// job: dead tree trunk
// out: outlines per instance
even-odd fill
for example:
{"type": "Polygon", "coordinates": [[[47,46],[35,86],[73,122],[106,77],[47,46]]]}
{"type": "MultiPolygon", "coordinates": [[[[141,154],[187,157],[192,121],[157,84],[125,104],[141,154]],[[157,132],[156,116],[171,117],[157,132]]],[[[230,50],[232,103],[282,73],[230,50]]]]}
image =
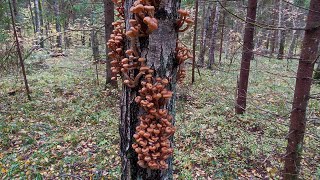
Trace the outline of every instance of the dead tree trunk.
{"type": "Polygon", "coordinates": [[[11,0],[9,0],[9,6],[11,15],[11,19],[13,28],[14,35],[16,42],[17,51],[21,67],[24,80],[25,87],[27,96],[30,101],[31,99],[30,92],[28,83],[26,73],[23,59],[20,47],[20,45],[17,33],[15,22],[14,12],[11,4],[11,0]]]}
{"type": "Polygon", "coordinates": [[[254,36],[254,31],[255,29],[253,24],[250,23],[254,23],[256,18],[257,0],[249,0],[248,2],[247,15],[246,21],[247,21],[245,29],[242,58],[240,74],[240,79],[238,84],[237,95],[237,99],[235,109],[237,114],[242,114],[245,112],[246,108],[246,101],[248,85],[250,69],[250,62],[253,58],[254,53],[253,55],[254,44],[253,40],[254,36]]]}
{"type": "MultiPolygon", "coordinates": [[[[155,75],[158,77],[167,78],[171,79],[168,86],[170,91],[175,92],[177,71],[177,61],[175,57],[175,51],[177,44],[178,34],[176,31],[175,25],[177,18],[177,11],[180,5],[180,1],[171,1],[161,1],[160,5],[156,8],[155,17],[158,21],[158,29],[153,32],[147,37],[139,38],[139,52],[141,52],[141,57],[145,57],[147,62],[147,66],[155,70],[155,75]]],[[[121,139],[120,146],[121,150],[122,166],[121,173],[122,175],[121,180],[134,180],[138,179],[149,180],[168,180],[173,179],[172,157],[168,160],[169,168],[166,170],[156,170],[144,169],[137,165],[138,157],[131,146],[133,142],[133,136],[136,130],[135,129],[138,123],[138,115],[142,113],[141,109],[135,101],[133,101],[138,94],[141,86],[139,83],[139,86],[134,88],[129,88],[124,85],[122,90],[121,105],[120,134],[121,139]]],[[[129,30],[130,26],[128,22],[131,16],[129,10],[133,3],[133,0],[125,0],[126,18],[126,29],[129,30]]],[[[169,113],[174,117],[175,107],[175,97],[172,97],[167,105],[169,113]]]]}
{"type": "Polygon", "coordinates": [[[212,69],[212,67],[215,62],[215,54],[216,38],[216,34],[218,30],[219,25],[220,11],[220,4],[217,2],[216,6],[214,22],[213,23],[212,33],[210,42],[209,59],[208,65],[208,69],[212,69]]]}
{"type": "MultiPolygon", "coordinates": [[[[104,7],[105,25],[105,38],[106,42],[107,42],[113,30],[113,28],[112,24],[114,21],[114,5],[112,1],[113,0],[104,0],[104,7]]],[[[106,80],[105,85],[110,84],[114,87],[117,87],[117,82],[115,81],[111,81],[112,74],[111,69],[111,63],[110,65],[111,60],[108,55],[109,51],[107,46],[106,49],[106,80]]]]}
{"type": "Polygon", "coordinates": [[[285,164],[283,176],[285,180],[293,180],[298,179],[302,152],[304,135],[306,127],[306,113],[310,92],[312,81],[312,77],[314,66],[317,56],[318,47],[320,39],[320,29],[319,24],[320,14],[318,13],[320,10],[320,0],[311,0],[309,10],[307,21],[305,34],[303,42],[299,64],[297,74],[295,90],[292,109],[291,113],[290,124],[289,132],[287,137],[288,139],[287,149],[285,157],[285,164]]]}

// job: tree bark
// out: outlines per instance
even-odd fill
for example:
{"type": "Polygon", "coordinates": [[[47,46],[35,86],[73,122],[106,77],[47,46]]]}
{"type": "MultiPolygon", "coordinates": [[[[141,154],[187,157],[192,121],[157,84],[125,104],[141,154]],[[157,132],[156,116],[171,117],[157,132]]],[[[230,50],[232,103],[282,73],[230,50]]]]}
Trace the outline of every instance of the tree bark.
{"type": "Polygon", "coordinates": [[[215,54],[216,38],[216,34],[218,30],[219,25],[220,11],[220,4],[217,2],[216,6],[214,22],[213,23],[212,33],[210,42],[209,59],[208,65],[208,69],[212,69],[212,67],[215,62],[215,54]]]}
{"type": "Polygon", "coordinates": [[[56,41],[58,49],[59,48],[63,47],[62,46],[62,39],[61,30],[60,17],[60,13],[59,4],[58,0],[54,0],[54,12],[56,24],[56,30],[58,34],[57,37],[56,41]]]}
{"type": "MultiPolygon", "coordinates": [[[[113,30],[113,28],[112,24],[114,21],[114,5],[112,1],[113,0],[104,0],[104,7],[105,25],[105,41],[107,42],[113,30]]],[[[107,84],[111,84],[112,87],[117,87],[117,82],[115,81],[111,81],[112,74],[111,69],[111,63],[110,65],[111,60],[108,56],[109,50],[107,46],[106,47],[106,79],[105,86],[106,88],[107,84]]]]}
{"type": "Polygon", "coordinates": [[[248,3],[246,23],[244,36],[243,49],[241,66],[240,75],[240,79],[238,85],[237,96],[237,100],[235,110],[237,114],[242,114],[245,112],[246,108],[246,101],[248,85],[250,69],[250,62],[253,58],[254,53],[253,55],[254,43],[253,41],[254,37],[254,33],[255,29],[253,24],[250,23],[254,23],[256,18],[257,0],[249,0],[248,3]]]}
{"type": "Polygon", "coordinates": [[[318,13],[320,10],[320,0],[311,0],[309,9],[305,34],[302,47],[300,59],[298,67],[295,90],[290,120],[290,125],[289,132],[287,136],[288,140],[287,149],[285,157],[285,164],[283,176],[285,180],[293,180],[298,179],[302,152],[304,135],[306,128],[306,113],[310,92],[312,81],[312,77],[314,66],[317,56],[318,47],[320,39],[320,27],[319,29],[320,21],[320,14],[318,13]]]}
{"type": "MultiPolygon", "coordinates": [[[[158,21],[159,24],[158,29],[151,34],[146,38],[140,38],[138,43],[141,51],[141,57],[146,57],[147,63],[148,66],[155,70],[155,76],[164,78],[166,77],[171,79],[169,85],[169,90],[175,93],[176,86],[177,64],[175,56],[175,51],[177,43],[178,35],[175,28],[175,24],[177,17],[177,11],[180,6],[180,1],[172,0],[162,0],[159,7],[156,8],[155,17],[158,21]]],[[[121,101],[120,136],[121,138],[120,146],[121,150],[122,167],[121,171],[122,173],[121,180],[134,180],[138,179],[149,180],[169,180],[173,179],[173,175],[172,158],[168,160],[169,168],[163,171],[157,170],[144,169],[137,165],[137,155],[131,147],[133,140],[133,135],[135,132],[135,128],[138,123],[138,115],[142,113],[142,112],[137,103],[133,100],[138,94],[139,87],[133,88],[128,88],[127,86],[123,86],[121,101]]],[[[130,13],[129,10],[133,3],[133,0],[125,0],[126,18],[126,29],[129,30],[130,26],[128,22],[130,13]]],[[[169,113],[174,117],[175,115],[175,94],[167,105],[169,113]]]]}

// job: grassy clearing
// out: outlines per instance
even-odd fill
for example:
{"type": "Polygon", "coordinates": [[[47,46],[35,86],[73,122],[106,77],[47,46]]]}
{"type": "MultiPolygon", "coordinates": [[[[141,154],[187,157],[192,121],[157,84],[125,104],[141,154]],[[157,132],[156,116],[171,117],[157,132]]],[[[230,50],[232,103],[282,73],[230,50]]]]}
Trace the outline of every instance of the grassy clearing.
{"type": "MultiPolygon", "coordinates": [[[[76,53],[71,50],[72,56],[61,58],[50,58],[40,52],[28,61],[28,76],[32,91],[33,101],[28,102],[24,96],[23,83],[15,76],[7,76],[2,78],[0,82],[0,176],[4,179],[35,179],[48,178],[69,179],[77,177],[99,179],[118,179],[120,158],[118,154],[118,108],[119,91],[113,90],[103,90],[103,85],[97,86],[95,80],[94,67],[82,57],[91,52],[84,49],[79,53],[78,48],[76,53]],[[8,92],[15,92],[15,95],[9,95],[8,92]]],[[[227,61],[214,71],[201,70],[202,76],[197,78],[196,85],[190,86],[188,78],[184,84],[178,86],[177,123],[178,130],[175,136],[176,149],[175,154],[175,179],[246,179],[250,178],[257,179],[266,177],[278,179],[283,165],[281,161],[285,152],[286,142],[285,138],[288,131],[289,114],[293,95],[294,79],[297,63],[293,62],[286,70],[286,61],[270,60],[258,57],[258,62],[253,62],[249,90],[248,110],[246,115],[240,116],[234,116],[234,98],[239,66],[239,62],[229,67],[227,61]]],[[[305,179],[316,179],[320,177],[319,133],[320,129],[319,124],[309,121],[306,135],[301,177],[305,179]]],[[[308,116],[312,118],[320,118],[320,101],[310,100],[308,116]]],[[[312,94],[320,93],[320,85],[313,85],[312,94]]],[[[103,67],[101,66],[100,73],[103,77],[103,67]]],[[[99,84],[103,84],[102,77],[99,84]]]]}

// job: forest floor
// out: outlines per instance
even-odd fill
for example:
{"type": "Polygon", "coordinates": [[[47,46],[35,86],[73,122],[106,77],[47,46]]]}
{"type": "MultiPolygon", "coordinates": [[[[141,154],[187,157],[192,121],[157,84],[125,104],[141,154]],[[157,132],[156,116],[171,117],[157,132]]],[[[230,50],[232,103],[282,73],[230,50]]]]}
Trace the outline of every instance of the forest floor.
{"type": "MultiPolygon", "coordinates": [[[[10,75],[1,78],[0,83],[0,179],[102,179],[119,179],[120,166],[118,124],[120,90],[104,90],[103,71],[103,65],[99,66],[100,77],[99,86],[95,79],[95,68],[90,61],[82,58],[91,52],[85,49],[70,50],[67,57],[51,58],[42,52],[38,52],[27,61],[28,77],[32,93],[32,102],[26,99],[22,82],[19,75],[10,75]]],[[[290,63],[287,69],[287,60],[280,60],[261,58],[257,57],[257,61],[252,61],[252,69],[250,77],[247,114],[240,116],[234,115],[234,101],[239,65],[239,60],[229,66],[229,60],[224,62],[213,71],[201,69],[201,77],[197,76],[195,85],[190,85],[190,76],[177,88],[177,106],[175,143],[174,178],[183,180],[196,179],[279,179],[283,166],[282,159],[285,155],[286,141],[297,65],[296,61],[290,63]]],[[[320,144],[320,104],[319,100],[311,99],[309,103],[307,131],[306,131],[301,173],[301,179],[320,179],[320,156],[319,152],[320,144]]],[[[313,84],[312,94],[320,94],[320,85],[313,84]]]]}

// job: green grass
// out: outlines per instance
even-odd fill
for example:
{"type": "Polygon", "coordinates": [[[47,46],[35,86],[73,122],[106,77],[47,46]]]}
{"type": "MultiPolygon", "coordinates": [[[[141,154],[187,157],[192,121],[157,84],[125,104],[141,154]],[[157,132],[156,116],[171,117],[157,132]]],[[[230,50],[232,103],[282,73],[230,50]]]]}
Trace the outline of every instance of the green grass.
{"type": "MultiPolygon", "coordinates": [[[[91,52],[89,50],[72,50],[70,56],[61,58],[50,58],[40,51],[27,61],[28,75],[33,101],[27,101],[22,83],[19,76],[9,75],[1,78],[0,85],[0,176],[4,179],[70,179],[74,176],[83,178],[104,179],[118,179],[120,171],[119,142],[118,128],[119,100],[120,90],[103,89],[103,64],[100,68],[100,86],[96,85],[94,67],[84,57],[91,52]],[[12,91],[17,92],[12,97],[7,93],[12,91]]],[[[247,114],[240,116],[234,116],[234,99],[239,68],[239,60],[229,67],[227,59],[223,64],[213,71],[201,69],[201,77],[197,76],[195,85],[190,85],[190,76],[186,79],[184,84],[179,85],[177,92],[178,97],[176,123],[178,129],[175,135],[175,149],[174,174],[175,179],[222,179],[251,178],[255,179],[267,177],[279,180],[283,166],[282,159],[285,153],[287,133],[295,80],[294,79],[297,63],[293,62],[287,70],[285,61],[258,58],[257,62],[253,62],[250,77],[247,114]]],[[[319,154],[319,123],[308,123],[302,162],[301,179],[316,179],[320,177],[319,154]]],[[[309,101],[308,117],[319,118],[320,102],[312,99],[309,101]]],[[[320,85],[313,85],[312,94],[320,93],[320,85]]]]}

